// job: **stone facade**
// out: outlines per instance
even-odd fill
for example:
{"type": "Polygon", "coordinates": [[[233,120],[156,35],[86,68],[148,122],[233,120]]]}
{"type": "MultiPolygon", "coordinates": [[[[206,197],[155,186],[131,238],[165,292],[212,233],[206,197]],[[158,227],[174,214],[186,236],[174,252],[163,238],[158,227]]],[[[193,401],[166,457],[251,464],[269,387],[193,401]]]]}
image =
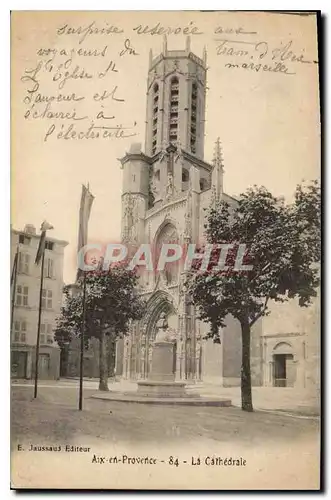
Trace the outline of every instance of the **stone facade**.
{"type": "Polygon", "coordinates": [[[262,351],[262,361],[263,383],[267,386],[287,386],[306,390],[314,395],[320,388],[320,299],[319,296],[309,308],[300,308],[295,301],[284,304],[271,304],[271,315],[263,318],[263,332],[261,337],[262,351]]]}
{"type": "MultiPolygon", "coordinates": [[[[204,243],[204,211],[219,199],[223,199],[232,207],[238,202],[223,191],[223,159],[220,141],[217,139],[212,165],[204,161],[204,136],[207,60],[205,51],[201,59],[191,53],[189,40],[184,51],[169,51],[165,42],[162,54],[154,58],[151,53],[148,74],[146,135],[144,153],[140,144],[134,144],[121,160],[123,173],[122,214],[122,242],[135,247],[148,242],[157,256],[162,243],[178,243],[184,246],[190,243],[204,243]]],[[[132,379],[147,379],[150,372],[153,346],[156,333],[156,325],[162,312],[168,317],[169,328],[173,332],[174,348],[173,370],[177,380],[212,382],[226,386],[240,385],[241,351],[241,333],[239,323],[232,317],[227,318],[226,326],[220,333],[221,345],[205,339],[209,326],[199,321],[183,286],[186,277],[182,262],[167,266],[163,272],[143,271],[140,280],[141,293],[147,303],[147,313],[141,321],[132,324],[130,335],[117,343],[116,376],[132,379]]],[[[272,330],[263,332],[264,323],[260,320],[253,326],[251,346],[252,385],[276,385],[274,375],[270,376],[270,362],[287,360],[289,374],[291,370],[291,356],[274,358],[272,352],[275,346],[272,330]]],[[[303,349],[300,339],[292,348],[301,356],[303,349]]],[[[289,309],[298,308],[296,304],[291,304],[289,309]]],[[[296,337],[303,335],[301,330],[296,337]]]]}
{"type": "MultiPolygon", "coordinates": [[[[11,230],[11,260],[13,264],[17,248],[19,248],[19,255],[16,281],[15,302],[13,313],[13,326],[11,334],[11,374],[13,378],[25,378],[29,379],[34,377],[35,361],[35,350],[37,333],[39,302],[41,265],[37,266],[34,264],[40,237],[33,226],[27,225],[23,231],[11,230]]],[[[54,338],[55,321],[61,311],[63,288],[63,261],[64,249],[67,243],[47,236],[45,255],[43,308],[42,310],[40,338],[39,379],[58,379],[60,366],[60,350],[54,338]]]]}
{"type": "MultiPolygon", "coordinates": [[[[154,59],[151,54],[148,76],[146,140],[144,153],[140,144],[134,144],[121,161],[123,172],[122,216],[122,241],[135,247],[144,243],[150,243],[157,256],[162,243],[178,243],[184,246],[190,243],[202,243],[204,239],[204,209],[221,197],[231,205],[237,203],[234,199],[223,192],[223,161],[220,142],[217,140],[213,165],[204,161],[204,128],[206,85],[206,52],[201,59],[192,53],[188,40],[185,51],[168,51],[166,42],[162,53],[154,59]]],[[[130,335],[117,343],[116,374],[131,379],[145,379],[150,374],[153,344],[156,332],[156,324],[162,313],[166,313],[170,329],[174,334],[174,351],[173,370],[179,380],[200,380],[221,381],[230,385],[237,384],[240,376],[240,364],[235,340],[231,338],[233,331],[240,333],[231,317],[228,322],[230,331],[223,330],[224,341],[219,347],[204,339],[209,326],[198,321],[193,306],[182,288],[186,277],[182,262],[169,265],[161,272],[143,272],[140,281],[142,295],[147,303],[147,312],[142,320],[132,325],[130,335]]]]}

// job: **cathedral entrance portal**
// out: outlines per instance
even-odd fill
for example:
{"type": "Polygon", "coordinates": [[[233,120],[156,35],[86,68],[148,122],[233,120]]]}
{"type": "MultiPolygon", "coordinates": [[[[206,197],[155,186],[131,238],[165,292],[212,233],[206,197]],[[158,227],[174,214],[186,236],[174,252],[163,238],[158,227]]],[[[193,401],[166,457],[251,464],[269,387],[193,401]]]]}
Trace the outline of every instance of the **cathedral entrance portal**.
{"type": "MultiPolygon", "coordinates": [[[[137,333],[139,337],[137,344],[140,344],[140,364],[137,378],[148,378],[151,368],[153,344],[157,333],[157,325],[160,319],[164,317],[167,323],[167,328],[170,336],[176,343],[177,325],[177,316],[171,297],[168,293],[161,291],[157,291],[152,295],[147,304],[147,310],[145,315],[139,325],[137,333]]],[[[176,359],[173,360],[174,374],[176,370],[176,359]]],[[[176,354],[176,347],[174,350],[174,359],[176,354]]]]}

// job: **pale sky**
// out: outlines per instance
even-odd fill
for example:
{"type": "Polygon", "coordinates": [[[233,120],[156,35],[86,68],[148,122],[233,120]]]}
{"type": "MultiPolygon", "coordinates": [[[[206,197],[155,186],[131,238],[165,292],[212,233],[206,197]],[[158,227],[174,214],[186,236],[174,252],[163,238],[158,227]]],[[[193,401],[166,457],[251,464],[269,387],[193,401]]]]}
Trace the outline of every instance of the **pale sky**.
{"type": "MultiPolygon", "coordinates": [[[[320,169],[320,150],[318,64],[300,62],[300,58],[309,61],[317,61],[316,25],[314,16],[262,13],[133,12],[55,12],[25,12],[12,14],[12,225],[21,230],[27,222],[39,227],[44,218],[53,224],[52,236],[70,242],[65,251],[64,278],[67,283],[75,278],[79,204],[82,183],[90,182],[90,188],[95,197],[89,224],[89,241],[117,242],[120,236],[122,174],[118,160],[129,148],[131,141],[144,144],[146,93],[146,82],[150,47],[154,56],[162,52],[163,36],[150,34],[138,35],[134,28],[139,25],[171,27],[195,27],[204,34],[191,36],[191,51],[202,58],[204,44],[207,48],[208,84],[206,115],[205,161],[211,161],[215,142],[218,135],[222,142],[225,168],[224,187],[228,194],[237,195],[253,184],[264,185],[275,194],[290,198],[297,184],[304,179],[318,178],[320,169]],[[20,79],[31,75],[26,72],[37,68],[39,61],[43,64],[35,77],[40,88],[32,95],[55,96],[59,94],[85,96],[80,102],[51,102],[51,112],[76,113],[76,117],[88,116],[86,120],[23,117],[30,107],[24,100],[35,82],[20,79]],[[135,126],[136,136],[124,139],[56,139],[62,123],[66,130],[72,122],[78,130],[86,130],[101,109],[105,116],[115,116],[111,125],[135,126]],[[274,68],[281,56],[290,74],[241,68],[227,68],[225,64],[262,63],[274,68]],[[60,90],[62,66],[72,53],[71,73],[78,64],[77,76],[84,72],[91,74],[93,78],[68,79],[60,90]],[[100,103],[92,99],[95,93],[109,92],[117,87],[114,97],[126,100],[122,102],[107,99],[100,103]],[[93,23],[90,34],[56,33],[60,27],[85,28],[93,23]],[[96,34],[94,30],[118,26],[125,32],[116,34],[96,34]],[[126,38],[139,55],[121,54],[126,38]],[[220,42],[216,40],[228,40],[225,44],[233,53],[216,55],[220,42]],[[98,78],[112,60],[119,72],[110,71],[102,78],[98,78]],[[105,55],[84,55],[79,49],[102,52],[106,45],[105,55]],[[249,48],[249,55],[233,55],[239,49],[249,48]],[[57,49],[54,58],[47,64],[51,56],[44,49],[57,49]],[[45,135],[53,123],[56,131],[45,140],[45,135]],[[224,33],[226,29],[235,30],[241,28],[241,33],[224,33]],[[222,26],[223,33],[214,34],[216,26],[222,26]]],[[[168,38],[168,50],[185,49],[185,35],[172,33],[168,38]]],[[[41,115],[47,103],[35,103],[34,111],[41,115]]]]}

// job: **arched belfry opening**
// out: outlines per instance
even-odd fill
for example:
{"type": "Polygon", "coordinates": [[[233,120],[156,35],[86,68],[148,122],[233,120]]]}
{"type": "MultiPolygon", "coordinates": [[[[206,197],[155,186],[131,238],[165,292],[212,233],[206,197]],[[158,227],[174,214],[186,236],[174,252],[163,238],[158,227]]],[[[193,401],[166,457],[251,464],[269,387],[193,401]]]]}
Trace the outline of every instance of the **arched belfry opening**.
{"type": "Polygon", "coordinates": [[[204,51],[201,58],[193,53],[189,45],[180,49],[171,49],[165,44],[162,53],[154,56],[150,54],[148,73],[145,148],[147,155],[153,157],[164,150],[169,144],[178,145],[186,151],[198,158],[203,159],[205,130],[206,74],[207,70],[206,52],[204,51]]]}
{"type": "Polygon", "coordinates": [[[157,141],[158,122],[159,106],[159,87],[158,83],[155,83],[153,87],[153,99],[152,106],[153,110],[152,115],[152,149],[151,154],[153,155],[156,153],[157,141]]]}
{"type": "Polygon", "coordinates": [[[179,79],[175,76],[171,78],[170,85],[170,102],[169,104],[170,108],[169,113],[170,117],[169,124],[169,142],[176,143],[178,136],[178,129],[179,95],[179,79]]]}

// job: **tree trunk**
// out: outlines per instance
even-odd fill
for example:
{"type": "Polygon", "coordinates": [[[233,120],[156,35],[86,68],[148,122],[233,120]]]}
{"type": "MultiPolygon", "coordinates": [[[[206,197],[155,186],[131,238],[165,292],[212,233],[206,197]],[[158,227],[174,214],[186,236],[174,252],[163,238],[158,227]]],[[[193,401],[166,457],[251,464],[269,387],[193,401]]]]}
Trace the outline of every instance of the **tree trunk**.
{"type": "Polygon", "coordinates": [[[108,377],[114,378],[115,364],[115,357],[114,352],[116,348],[116,345],[111,335],[109,335],[108,338],[108,351],[107,355],[108,371],[108,377]]]}
{"type": "Polygon", "coordinates": [[[107,351],[107,339],[106,334],[104,328],[101,328],[100,338],[99,345],[99,370],[100,374],[99,385],[99,391],[109,391],[108,384],[108,374],[107,351]]]}
{"type": "Polygon", "coordinates": [[[252,399],[251,378],[250,355],[250,328],[248,320],[241,320],[242,342],[242,354],[241,377],[241,392],[242,410],[252,412],[253,410],[252,399]]]}

